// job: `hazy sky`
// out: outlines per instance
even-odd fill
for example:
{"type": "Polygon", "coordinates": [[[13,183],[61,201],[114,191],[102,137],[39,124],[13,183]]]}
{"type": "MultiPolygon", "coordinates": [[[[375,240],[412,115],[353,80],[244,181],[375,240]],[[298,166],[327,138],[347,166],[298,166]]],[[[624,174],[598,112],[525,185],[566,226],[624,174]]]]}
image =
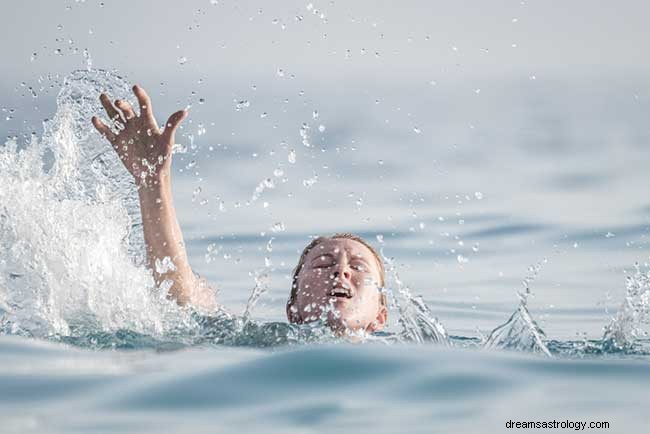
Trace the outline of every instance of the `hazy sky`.
{"type": "MultiPolygon", "coordinates": [[[[650,15],[650,1],[573,0],[569,1],[532,0],[462,1],[262,1],[208,0],[164,1],[142,0],[27,0],[18,2],[1,2],[0,11],[4,18],[0,33],[0,45],[3,56],[0,89],[5,110],[27,105],[46,114],[52,107],[52,100],[60,84],[56,76],[85,66],[84,49],[90,55],[94,67],[118,70],[132,81],[151,87],[164,82],[170,94],[188,94],[200,80],[204,89],[224,89],[224,83],[265,83],[283,77],[325,88],[341,80],[384,81],[398,85],[413,79],[446,82],[476,77],[554,78],[608,75],[643,77],[649,68],[647,19],[650,15]],[[38,100],[29,100],[31,86],[38,100]]],[[[5,123],[0,129],[5,132],[12,127],[5,123]]]]}
{"type": "Polygon", "coordinates": [[[418,74],[432,74],[445,69],[458,69],[466,72],[499,74],[522,71],[542,73],[549,70],[569,73],[573,68],[647,69],[649,60],[646,52],[649,39],[647,21],[650,14],[650,1],[571,0],[562,2],[545,0],[451,1],[268,1],[202,0],[170,1],[137,0],[131,1],[105,0],[27,0],[19,2],[2,2],[0,8],[4,21],[0,34],[0,45],[3,56],[2,79],[5,83],[51,72],[64,73],[83,64],[82,56],[72,54],[71,49],[88,49],[96,67],[115,68],[133,75],[154,75],[169,76],[187,71],[208,75],[273,76],[280,67],[286,72],[323,78],[358,73],[389,74],[396,71],[418,74]]]}

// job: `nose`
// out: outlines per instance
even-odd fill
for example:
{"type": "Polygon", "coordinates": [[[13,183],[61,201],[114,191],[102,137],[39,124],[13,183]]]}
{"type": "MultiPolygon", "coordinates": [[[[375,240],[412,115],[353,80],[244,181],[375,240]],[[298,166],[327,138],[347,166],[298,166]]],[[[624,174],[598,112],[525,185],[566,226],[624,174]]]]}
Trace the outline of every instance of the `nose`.
{"type": "Polygon", "coordinates": [[[336,278],[340,279],[342,277],[343,279],[350,280],[351,278],[351,273],[349,267],[348,267],[344,265],[341,265],[333,272],[335,280],[336,278]]]}

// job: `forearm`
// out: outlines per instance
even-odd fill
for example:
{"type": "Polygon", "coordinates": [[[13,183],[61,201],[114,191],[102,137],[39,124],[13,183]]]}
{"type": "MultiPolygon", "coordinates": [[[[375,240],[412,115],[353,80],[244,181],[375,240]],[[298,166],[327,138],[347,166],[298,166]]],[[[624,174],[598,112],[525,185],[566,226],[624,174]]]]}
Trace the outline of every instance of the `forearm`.
{"type": "Polygon", "coordinates": [[[121,126],[118,133],[95,116],[92,119],[93,125],[111,144],[125,167],[139,184],[138,188],[148,262],[158,286],[167,281],[172,282],[168,294],[181,305],[189,304],[206,310],[215,308],[214,292],[205,283],[201,283],[194,275],[189,265],[180,227],[177,220],[171,192],[170,168],[173,144],[176,130],[188,113],[184,110],[179,110],[171,115],[161,130],[153,115],[150,98],[140,86],[134,86],[133,90],[140,107],[140,115],[136,114],[132,106],[126,100],[115,100],[115,107],[105,93],[100,94],[100,100],[109,118],[121,126]],[[146,162],[159,162],[153,168],[146,162]],[[147,178],[142,182],[141,174],[147,174],[147,178]]]}
{"type": "Polygon", "coordinates": [[[138,190],[143,223],[144,235],[149,266],[153,271],[156,284],[160,285],[164,280],[170,280],[172,284],[168,294],[181,305],[194,304],[196,279],[189,264],[181,230],[177,219],[171,191],[171,184],[169,176],[164,176],[157,182],[150,182],[146,185],[141,185],[138,190]],[[170,259],[173,264],[165,265],[170,259]]]}

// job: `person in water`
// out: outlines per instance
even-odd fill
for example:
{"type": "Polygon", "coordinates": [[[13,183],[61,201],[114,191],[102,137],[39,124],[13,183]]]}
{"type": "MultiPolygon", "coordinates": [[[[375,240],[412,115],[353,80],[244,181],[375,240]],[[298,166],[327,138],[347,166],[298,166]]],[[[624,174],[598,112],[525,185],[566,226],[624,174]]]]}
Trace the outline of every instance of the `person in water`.
{"type": "MultiPolygon", "coordinates": [[[[173,202],[171,186],[171,164],[175,133],[188,114],[184,109],[170,115],[162,130],[157,124],[149,97],[143,88],[136,85],[133,90],[139,105],[139,113],[125,100],[111,101],[106,94],[100,94],[100,101],[113,125],[107,125],[96,116],[92,118],[93,125],[111,144],[137,185],[147,254],[148,265],[158,286],[166,281],[171,284],[168,293],[178,304],[206,312],[218,310],[214,291],[204,280],[197,277],[190,266],[173,202]]],[[[382,260],[374,248],[360,237],[343,233],[314,238],[303,250],[293,274],[291,292],[285,309],[290,323],[303,324],[323,320],[337,334],[363,334],[382,330],[387,320],[387,307],[386,296],[380,290],[384,285],[385,272],[382,260]]]]}

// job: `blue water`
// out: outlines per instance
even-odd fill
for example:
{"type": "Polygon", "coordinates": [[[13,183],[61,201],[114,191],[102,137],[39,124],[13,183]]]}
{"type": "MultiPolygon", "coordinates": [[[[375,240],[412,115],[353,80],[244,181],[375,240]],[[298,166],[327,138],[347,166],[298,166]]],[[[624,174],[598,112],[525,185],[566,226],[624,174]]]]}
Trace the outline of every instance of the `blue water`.
{"type": "Polygon", "coordinates": [[[179,141],[183,145],[174,158],[174,196],[192,267],[220,289],[218,297],[228,312],[210,319],[176,306],[152,288],[150,276],[140,264],[142,243],[133,188],[109,147],[87,125],[88,116],[98,112],[97,92],[107,90],[126,97],[130,80],[98,70],[72,72],[59,94],[57,109],[36,139],[9,140],[0,152],[0,432],[366,432],[503,432],[507,421],[607,421],[611,432],[639,431],[648,421],[643,408],[649,379],[647,235],[646,168],[649,161],[643,104],[633,97],[634,84],[619,80],[614,86],[587,91],[571,82],[520,83],[516,90],[498,78],[480,98],[451,86],[426,93],[421,88],[429,83],[351,84],[344,96],[322,86],[299,103],[271,112],[284,91],[262,82],[246,99],[250,104],[229,103],[210,111],[195,103],[179,141]],[[291,269],[311,235],[336,231],[355,231],[379,247],[390,265],[387,288],[392,300],[387,333],[353,346],[317,328],[288,327],[283,316],[291,269]],[[252,305],[249,296],[256,285],[261,297],[252,305]],[[240,317],[249,306],[250,321],[240,317]]]}

